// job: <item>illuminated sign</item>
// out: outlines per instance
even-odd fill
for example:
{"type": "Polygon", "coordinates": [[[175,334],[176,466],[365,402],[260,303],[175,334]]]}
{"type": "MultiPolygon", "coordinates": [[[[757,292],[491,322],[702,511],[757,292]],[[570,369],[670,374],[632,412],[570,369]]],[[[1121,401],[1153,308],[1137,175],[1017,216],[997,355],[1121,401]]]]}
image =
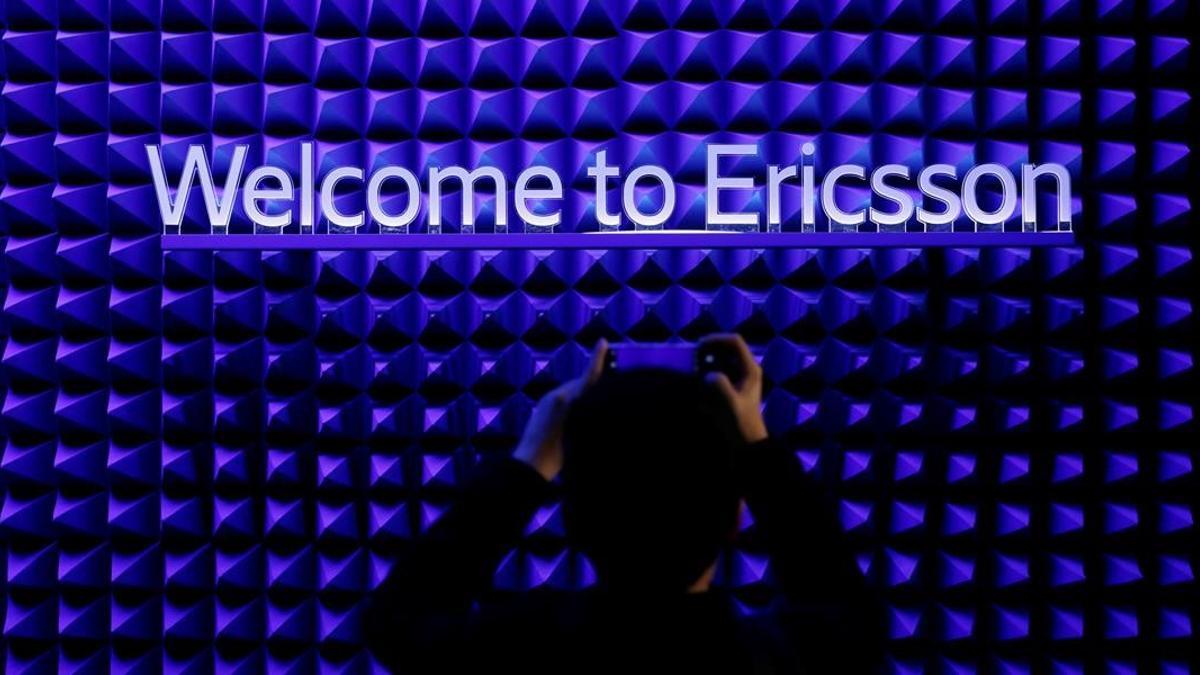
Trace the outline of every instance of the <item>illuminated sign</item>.
{"type": "MultiPolygon", "coordinates": [[[[276,234],[298,225],[298,234],[315,234],[323,222],[327,233],[360,233],[370,221],[379,233],[441,233],[448,219],[443,210],[447,199],[460,199],[461,215],[456,224],[461,233],[475,233],[479,192],[494,196],[492,234],[508,234],[513,211],[524,233],[556,233],[562,225],[563,178],[551,166],[531,165],[514,177],[493,166],[430,166],[423,176],[401,165],[382,165],[368,172],[356,166],[335,166],[318,177],[312,142],[301,143],[299,177],[279,166],[247,166],[248,145],[234,145],[220,186],[203,145],[190,145],[178,171],[168,172],[160,145],[145,145],[165,234],[181,234],[192,193],[199,192],[209,226],[203,234],[231,234],[230,225],[239,206],[256,234],[276,234]],[[355,190],[364,192],[356,207],[338,203],[342,195],[355,190]]],[[[763,175],[749,175],[726,166],[758,154],[753,144],[709,144],[705,145],[704,227],[707,232],[780,233],[784,221],[797,215],[801,233],[951,233],[964,215],[975,233],[1003,233],[1019,213],[1019,233],[1068,232],[1072,230],[1071,177],[1066,167],[1057,163],[1022,164],[1017,173],[1000,163],[979,163],[962,172],[955,165],[936,163],[918,169],[895,162],[872,167],[847,162],[818,173],[814,143],[802,143],[799,164],[765,164],[763,175]],[[759,206],[722,207],[723,194],[753,193],[741,203],[759,206]],[[799,189],[799,199],[784,205],[783,189],[799,189]],[[1043,216],[1039,220],[1038,195],[1047,195],[1043,216]]],[[[585,173],[591,184],[590,205],[596,232],[662,231],[676,209],[676,180],[666,168],[648,163],[626,170],[609,163],[605,151],[593,152],[585,173]],[[648,188],[660,197],[649,206],[637,196],[648,188]]]]}

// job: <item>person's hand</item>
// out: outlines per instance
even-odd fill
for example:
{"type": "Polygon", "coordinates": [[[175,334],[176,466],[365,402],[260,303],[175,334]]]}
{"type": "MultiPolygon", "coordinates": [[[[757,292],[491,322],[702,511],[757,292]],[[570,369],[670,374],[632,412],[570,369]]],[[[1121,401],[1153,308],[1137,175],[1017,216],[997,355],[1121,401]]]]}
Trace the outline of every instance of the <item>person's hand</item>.
{"type": "Polygon", "coordinates": [[[602,338],[596,343],[588,368],[584,374],[559,386],[545,395],[535,406],[520,442],[514,454],[515,458],[528,464],[542,475],[547,480],[553,480],[562,468],[563,460],[562,438],[563,434],[563,425],[568,407],[579,395],[601,375],[603,369],[608,348],[607,342],[602,338]]]}
{"type": "Polygon", "coordinates": [[[762,369],[755,360],[743,338],[735,334],[722,334],[705,337],[701,344],[719,344],[733,349],[738,354],[741,368],[744,375],[741,381],[735,384],[723,373],[709,373],[706,379],[720,390],[729,403],[735,415],[739,429],[748,443],[753,443],[767,438],[768,434],[761,410],[762,396],[762,369]]]}

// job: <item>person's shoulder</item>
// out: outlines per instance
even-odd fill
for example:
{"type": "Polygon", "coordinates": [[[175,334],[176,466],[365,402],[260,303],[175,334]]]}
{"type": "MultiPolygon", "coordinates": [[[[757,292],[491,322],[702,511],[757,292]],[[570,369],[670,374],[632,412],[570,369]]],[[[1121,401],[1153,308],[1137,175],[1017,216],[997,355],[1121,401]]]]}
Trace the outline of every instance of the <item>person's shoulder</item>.
{"type": "Polygon", "coordinates": [[[546,589],[535,589],[522,592],[506,592],[492,593],[478,603],[475,624],[478,630],[490,633],[520,633],[532,631],[559,633],[574,624],[579,602],[575,597],[575,593],[546,589]]]}
{"type": "Polygon", "coordinates": [[[848,633],[842,632],[847,623],[838,620],[840,608],[814,604],[799,604],[778,597],[762,606],[739,614],[739,638],[756,657],[756,672],[776,674],[820,674],[857,675],[879,672],[873,638],[867,631],[848,633]]]}
{"type": "Polygon", "coordinates": [[[477,672],[520,672],[526,674],[573,672],[562,668],[570,658],[570,643],[576,613],[572,594],[561,591],[539,589],[517,593],[495,593],[480,601],[471,630],[470,647],[481,666],[477,672]]]}

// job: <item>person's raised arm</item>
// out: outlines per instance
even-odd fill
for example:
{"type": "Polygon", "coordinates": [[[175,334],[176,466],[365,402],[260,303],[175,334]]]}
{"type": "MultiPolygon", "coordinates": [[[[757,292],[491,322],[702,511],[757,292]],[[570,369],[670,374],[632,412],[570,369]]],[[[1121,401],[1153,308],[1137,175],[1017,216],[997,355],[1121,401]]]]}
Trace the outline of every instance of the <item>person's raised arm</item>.
{"type": "Polygon", "coordinates": [[[787,600],[789,617],[794,633],[806,635],[806,643],[819,644],[823,653],[832,654],[844,648],[845,661],[840,661],[840,672],[860,672],[876,659],[882,646],[881,624],[882,610],[876,597],[868,590],[839,525],[832,499],[816,481],[806,474],[795,455],[776,438],[770,438],[761,412],[763,373],[743,339],[736,335],[718,335],[706,339],[738,352],[744,377],[736,384],[721,374],[710,374],[709,379],[729,401],[747,444],[738,461],[743,496],[767,547],[774,576],[787,600]]]}
{"type": "Polygon", "coordinates": [[[597,345],[586,373],[546,394],[535,407],[513,457],[484,460],[473,472],[455,503],[436,523],[414,541],[412,547],[396,562],[385,581],[375,593],[365,622],[371,649],[384,664],[408,672],[426,672],[435,666],[444,667],[460,650],[467,635],[469,615],[473,601],[490,588],[492,576],[502,556],[518,542],[525,524],[544,500],[562,464],[562,426],[567,407],[602,371],[607,345],[602,339],[597,345]]]}

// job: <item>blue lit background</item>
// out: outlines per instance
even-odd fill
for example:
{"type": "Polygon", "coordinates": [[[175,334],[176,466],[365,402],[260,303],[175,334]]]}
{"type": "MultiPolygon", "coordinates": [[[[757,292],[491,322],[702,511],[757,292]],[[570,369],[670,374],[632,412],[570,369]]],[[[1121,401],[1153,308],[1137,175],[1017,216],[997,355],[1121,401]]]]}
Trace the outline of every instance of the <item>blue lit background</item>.
{"type": "MultiPolygon", "coordinates": [[[[478,453],[507,451],[535,397],[579,368],[593,339],[690,340],[716,329],[742,331],[764,357],[769,423],[788,432],[803,462],[831,486],[864,570],[888,602],[889,667],[896,672],[1189,672],[1198,607],[1195,327],[1195,52],[1187,36],[1197,12],[1186,0],[695,2],[676,1],[374,2],[5,0],[2,12],[0,187],[3,292],[0,433],[0,638],[5,672],[154,672],[370,670],[358,623],[364,598],[405,542],[452,504],[455,484],[478,453]],[[563,229],[589,229],[587,153],[607,148],[611,164],[663,163],[682,183],[674,226],[699,225],[703,142],[758,141],[767,161],[796,162],[800,141],[815,139],[826,163],[905,164],[1060,161],[1076,175],[1079,245],[1072,248],[423,252],[164,252],[143,144],[160,142],[175,171],[188,143],[205,143],[222,159],[237,142],[252,145],[252,162],[294,166],[303,140],[316,139],[321,167],[493,163],[513,176],[530,163],[555,166],[569,186],[563,229]]],[[[496,574],[498,588],[577,587],[588,582],[587,565],[563,552],[561,518],[548,506],[496,574]]],[[[772,591],[751,523],[722,566],[721,580],[752,612],[772,591]]]]}

